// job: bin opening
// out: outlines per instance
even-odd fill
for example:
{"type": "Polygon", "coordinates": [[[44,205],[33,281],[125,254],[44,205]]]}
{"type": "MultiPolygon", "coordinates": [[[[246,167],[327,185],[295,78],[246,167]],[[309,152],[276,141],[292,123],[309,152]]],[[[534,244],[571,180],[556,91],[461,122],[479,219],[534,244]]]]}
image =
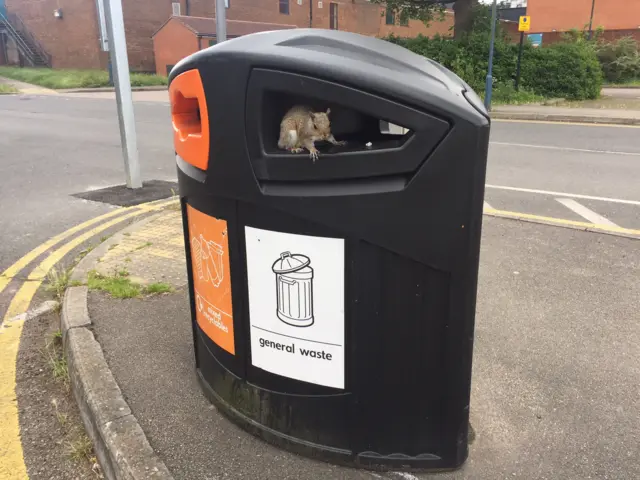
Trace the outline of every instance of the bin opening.
{"type": "MultiPolygon", "coordinates": [[[[362,112],[333,103],[322,102],[309,97],[305,97],[266,90],[263,95],[261,118],[260,124],[263,150],[266,154],[285,154],[284,150],[278,148],[278,140],[280,132],[280,124],[287,111],[294,105],[306,105],[319,112],[323,112],[330,108],[331,132],[338,141],[347,141],[346,145],[337,146],[326,142],[316,142],[316,146],[321,154],[334,154],[401,147],[413,134],[410,130],[394,125],[393,130],[384,126],[393,125],[385,121],[362,112]]],[[[309,154],[305,151],[302,155],[309,154]]]]}
{"type": "Polygon", "coordinates": [[[172,125],[174,133],[174,145],[176,154],[188,163],[201,170],[207,170],[209,158],[209,127],[207,103],[200,74],[196,68],[180,74],[172,80],[169,89],[171,108],[172,125]]]}
{"type": "Polygon", "coordinates": [[[181,140],[185,140],[190,135],[199,135],[202,131],[202,126],[198,98],[187,98],[179,91],[175,93],[172,106],[172,119],[175,129],[181,140]]]}

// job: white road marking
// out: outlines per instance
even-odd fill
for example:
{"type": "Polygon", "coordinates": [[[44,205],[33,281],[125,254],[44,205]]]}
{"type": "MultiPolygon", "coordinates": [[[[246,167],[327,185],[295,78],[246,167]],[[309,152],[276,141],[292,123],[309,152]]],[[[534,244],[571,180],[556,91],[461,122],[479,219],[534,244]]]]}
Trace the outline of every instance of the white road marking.
{"type": "Polygon", "coordinates": [[[632,152],[616,151],[606,150],[590,149],[586,149],[567,147],[563,147],[548,145],[542,145],[526,144],[503,142],[495,142],[491,141],[489,145],[510,146],[525,148],[529,148],[548,149],[566,151],[580,152],[604,154],[608,154],[632,156],[640,156],[640,152],[632,152]]]}
{"type": "Polygon", "coordinates": [[[56,309],[58,305],[57,301],[50,300],[44,302],[40,305],[31,309],[26,312],[20,314],[8,319],[0,325],[0,334],[2,334],[4,329],[10,327],[12,322],[19,321],[28,321],[32,319],[40,316],[50,312],[56,309]]]}
{"type": "Polygon", "coordinates": [[[640,125],[615,124],[613,123],[592,123],[586,122],[564,121],[542,120],[507,119],[492,119],[492,123],[496,122],[505,123],[527,123],[542,124],[558,126],[581,126],[588,127],[611,128],[640,128],[640,125]]]}
{"type": "Polygon", "coordinates": [[[556,202],[557,201],[565,206],[577,214],[581,216],[587,220],[597,225],[604,225],[618,228],[620,227],[606,218],[587,208],[582,205],[574,200],[569,198],[556,198],[556,202]]]}
{"type": "Polygon", "coordinates": [[[412,474],[405,472],[389,472],[400,477],[407,480],[419,480],[419,478],[412,474]]]}
{"type": "Polygon", "coordinates": [[[549,191],[543,190],[524,188],[485,184],[485,187],[492,189],[514,191],[529,193],[534,193],[548,195],[552,195],[558,197],[566,197],[609,202],[640,206],[640,201],[620,199],[605,197],[591,196],[587,195],[575,194],[564,192],[549,191]]]}

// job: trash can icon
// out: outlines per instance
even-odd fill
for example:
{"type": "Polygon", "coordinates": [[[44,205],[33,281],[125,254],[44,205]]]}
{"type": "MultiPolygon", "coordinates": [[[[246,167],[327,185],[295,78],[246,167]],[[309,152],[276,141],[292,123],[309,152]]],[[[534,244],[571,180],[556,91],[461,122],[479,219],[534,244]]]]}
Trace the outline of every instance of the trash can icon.
{"type": "Polygon", "coordinates": [[[255,435],[282,448],[325,461],[378,470],[439,470],[460,467],[467,457],[473,340],[485,177],[491,120],[480,98],[460,78],[437,63],[381,39],[335,30],[295,29],[240,36],[196,53],[178,63],[168,77],[178,179],[184,225],[196,373],[204,393],[228,418],[255,435]]]}
{"type": "Polygon", "coordinates": [[[278,260],[274,262],[272,269],[276,276],[277,308],[277,317],[288,325],[300,327],[308,327],[314,323],[313,310],[313,270],[310,266],[310,259],[304,255],[298,254],[293,255],[289,252],[283,252],[278,260]]]}

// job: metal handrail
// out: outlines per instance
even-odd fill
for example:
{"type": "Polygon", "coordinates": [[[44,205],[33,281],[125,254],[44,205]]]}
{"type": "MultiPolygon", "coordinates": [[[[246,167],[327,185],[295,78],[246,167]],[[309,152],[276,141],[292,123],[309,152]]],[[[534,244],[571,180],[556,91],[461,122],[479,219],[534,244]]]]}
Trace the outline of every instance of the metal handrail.
{"type": "Polygon", "coordinates": [[[10,22],[14,22],[18,25],[18,29],[22,34],[28,38],[31,43],[35,46],[39,55],[45,60],[47,65],[50,66],[52,65],[52,57],[46,50],[43,46],[31,33],[22,20],[17,14],[13,13],[8,13],[8,15],[10,22]]]}
{"type": "Polygon", "coordinates": [[[33,53],[30,47],[24,41],[20,36],[13,25],[11,24],[6,16],[0,12],[0,19],[6,26],[11,36],[19,45],[20,49],[25,50],[28,54],[33,55],[33,53]]]}
{"type": "Polygon", "coordinates": [[[7,13],[6,16],[0,11],[0,20],[4,20],[4,22],[14,38],[26,52],[31,54],[32,56],[39,55],[45,62],[47,66],[51,66],[51,57],[37,40],[33,37],[17,14],[11,13],[7,13]],[[22,37],[26,37],[31,44],[31,46],[24,41],[22,37]]]}

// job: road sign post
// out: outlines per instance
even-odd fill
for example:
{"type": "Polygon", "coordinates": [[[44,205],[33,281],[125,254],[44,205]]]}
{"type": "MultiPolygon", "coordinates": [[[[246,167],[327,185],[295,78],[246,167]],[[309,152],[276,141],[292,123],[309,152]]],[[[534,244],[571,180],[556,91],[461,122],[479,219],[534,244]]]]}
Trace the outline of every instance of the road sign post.
{"type": "Polygon", "coordinates": [[[515,82],[515,90],[518,91],[519,89],[519,84],[521,67],[521,63],[523,50],[524,36],[524,32],[530,30],[530,16],[520,16],[519,23],[520,39],[516,73],[515,82]]]}
{"type": "Polygon", "coordinates": [[[104,0],[104,7],[108,37],[108,43],[115,87],[122,150],[123,154],[126,178],[126,184],[128,188],[142,188],[139,164],[134,114],[131,90],[128,59],[121,0],[104,0]]]}

